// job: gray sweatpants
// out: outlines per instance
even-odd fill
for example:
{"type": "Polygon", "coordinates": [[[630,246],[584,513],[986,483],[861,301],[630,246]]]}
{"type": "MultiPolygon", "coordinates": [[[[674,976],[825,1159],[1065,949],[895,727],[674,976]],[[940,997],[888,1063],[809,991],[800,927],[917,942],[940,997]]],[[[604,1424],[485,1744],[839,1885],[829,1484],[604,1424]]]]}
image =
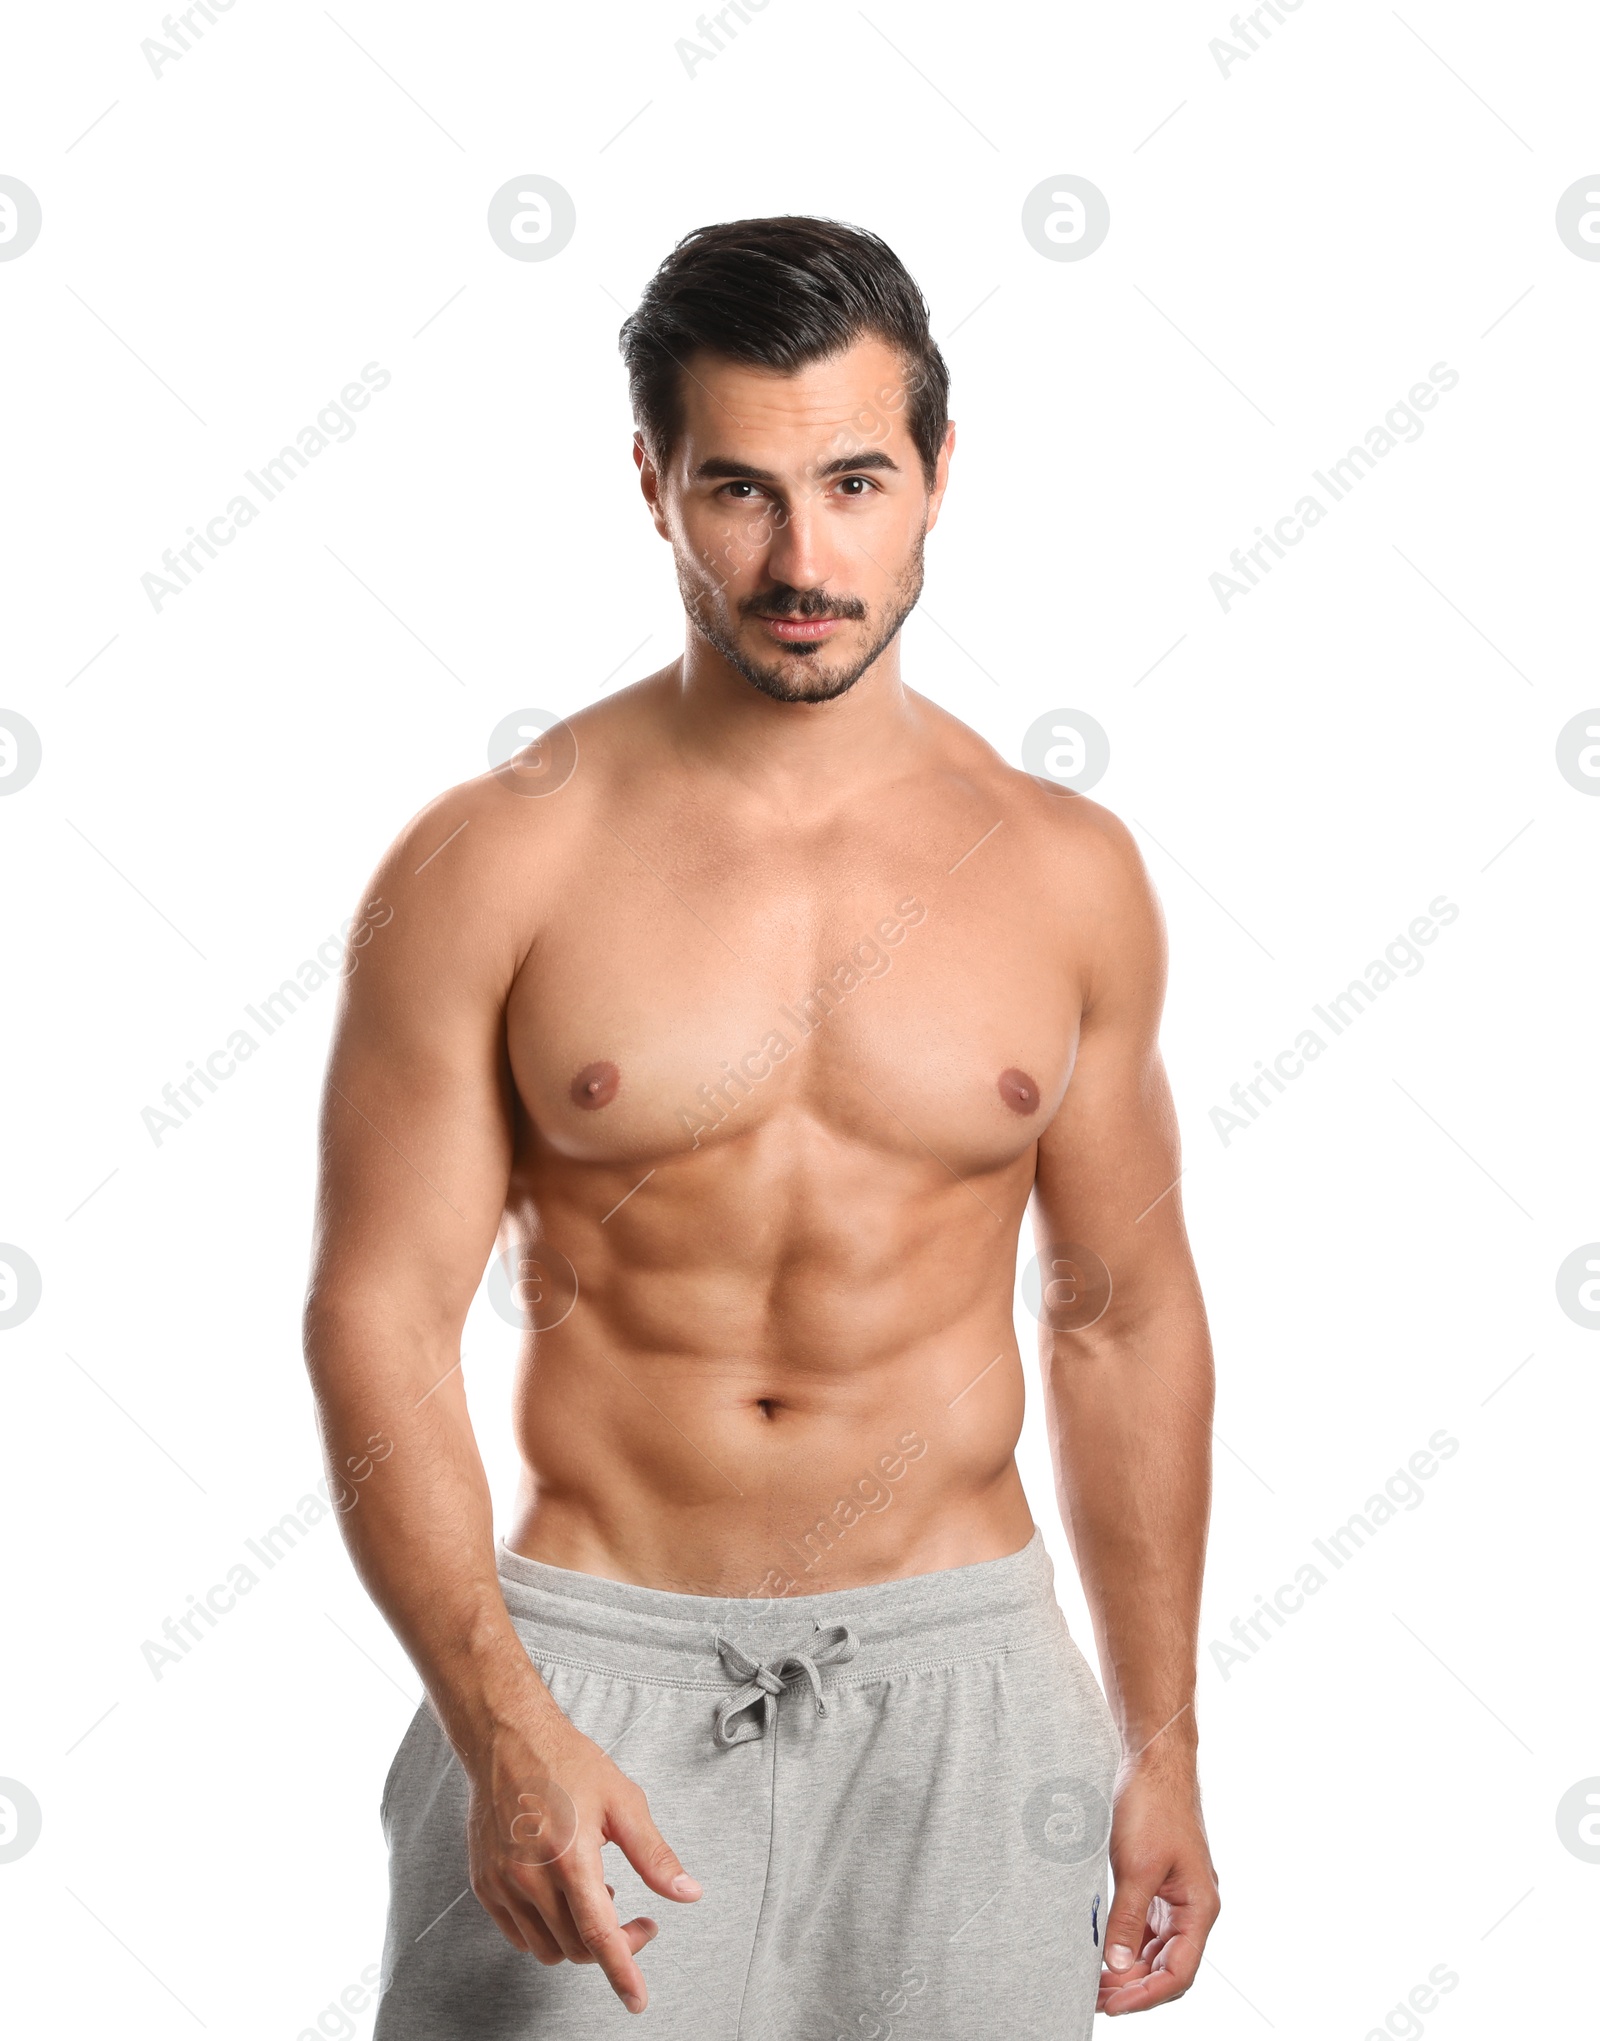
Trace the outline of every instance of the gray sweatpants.
{"type": "MultiPolygon", "coordinates": [[[[499,1548],[500,1584],[515,1627],[562,1711],[645,1790],[654,1820],[705,1893],[682,1905],[652,1895],[613,1844],[602,1852],[621,1920],[646,1912],[662,1930],[640,1955],[651,1996],[639,2030],[662,2041],[925,2041],[1084,2041],[1091,2031],[1108,1894],[1106,1852],[1118,1741],[1109,1709],[1054,1600],[1052,1565],[1039,1533],[1002,1559],[830,1593],[761,1601],[669,1593],[548,1566],[499,1548]]],[[[467,1779],[426,1705],[405,1734],[383,1791],[382,1819],[391,1857],[391,1900],[375,2041],[583,2041],[630,2021],[596,1966],[545,1966],[506,1943],[467,1888],[467,1779]]]]}

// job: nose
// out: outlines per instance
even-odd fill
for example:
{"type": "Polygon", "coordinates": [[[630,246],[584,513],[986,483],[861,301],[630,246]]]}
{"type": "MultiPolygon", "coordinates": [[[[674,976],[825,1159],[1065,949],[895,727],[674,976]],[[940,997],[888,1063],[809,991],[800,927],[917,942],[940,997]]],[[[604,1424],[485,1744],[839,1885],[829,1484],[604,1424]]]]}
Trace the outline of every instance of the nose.
{"type": "Polygon", "coordinates": [[[820,503],[803,494],[773,516],[766,565],[772,578],[798,590],[821,588],[837,566],[824,526],[820,503]]]}

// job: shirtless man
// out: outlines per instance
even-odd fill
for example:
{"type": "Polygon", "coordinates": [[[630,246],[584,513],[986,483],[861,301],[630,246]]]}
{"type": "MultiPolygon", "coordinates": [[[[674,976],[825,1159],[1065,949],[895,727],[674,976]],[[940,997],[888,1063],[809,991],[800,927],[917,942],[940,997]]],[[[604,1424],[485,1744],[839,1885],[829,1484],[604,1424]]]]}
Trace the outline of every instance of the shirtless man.
{"type": "MultiPolygon", "coordinates": [[[[673,555],[688,621],[683,655],[422,810],[379,867],[331,1053],[306,1351],[353,1560],[426,1686],[382,1796],[393,1878],[378,2041],[595,2034],[614,1994],[670,2041],[1082,2039],[1095,2011],[1145,2011],[1189,1987],[1218,1904],[1196,1787],[1193,1699],[1212,1389],[1206,1321],[1180,1217],[1176,1126],[1156,1041],[1165,967],[1160,915],[1129,832],[1102,807],[1023,774],[900,678],[900,638],[949,476],[946,376],[917,286],[878,238],[820,220],[776,219],[702,229],[668,257],[624,330],[642,495],[673,555]],[[1012,1313],[1019,1227],[1031,1198],[1039,1252],[1042,1376],[1062,1517],[1093,1615],[1106,1701],[1065,1627],[1014,1459],[1025,1399],[1012,1313]],[[513,1403],[522,1493],[499,1545],[458,1364],[464,1315],[493,1254],[528,1315],[513,1403]]],[[[1000,514],[1018,517],[1039,479],[1025,461],[1000,514]]]]}

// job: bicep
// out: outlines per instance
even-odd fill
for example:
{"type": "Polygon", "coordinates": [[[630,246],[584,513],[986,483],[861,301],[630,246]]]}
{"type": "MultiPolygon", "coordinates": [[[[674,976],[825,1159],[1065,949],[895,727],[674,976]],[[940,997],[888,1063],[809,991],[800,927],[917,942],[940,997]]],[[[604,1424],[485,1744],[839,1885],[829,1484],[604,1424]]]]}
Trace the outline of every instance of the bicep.
{"type": "Polygon", "coordinates": [[[513,1106],[502,1037],[507,968],[491,923],[467,897],[472,871],[417,874],[408,838],[403,838],[379,868],[367,895],[392,910],[380,925],[370,912],[371,938],[349,954],[323,1097],[313,1304],[353,1305],[381,1316],[401,1310],[416,1331],[457,1332],[491,1251],[503,1211],[511,1158],[513,1106]]]}
{"type": "Polygon", "coordinates": [[[1093,1250],[1112,1272],[1113,1298],[1131,1306],[1153,1277],[1188,1259],[1174,1184],[1181,1169],[1177,1121],[1158,1045],[1166,976],[1166,942],[1159,904],[1130,834],[1102,812],[1084,876],[1088,905],[1074,938],[1082,944],[1084,996],[1076,1060],[1063,1103],[1038,1144],[1034,1214],[1039,1246],[1071,1244],[1093,1250]]]}

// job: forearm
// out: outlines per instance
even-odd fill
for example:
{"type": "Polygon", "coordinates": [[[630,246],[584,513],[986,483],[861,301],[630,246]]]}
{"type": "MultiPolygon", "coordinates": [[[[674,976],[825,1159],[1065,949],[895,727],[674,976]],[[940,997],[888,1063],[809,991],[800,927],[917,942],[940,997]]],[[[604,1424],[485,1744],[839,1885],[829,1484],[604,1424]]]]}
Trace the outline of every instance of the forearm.
{"type": "Polygon", "coordinates": [[[306,1356],[316,1396],[331,1489],[356,1571],[416,1666],[442,1726],[459,1753],[481,1748],[508,1719],[526,1723],[554,1705],[510,1622],[497,1582],[491,1497],[468,1415],[456,1352],[446,1352],[444,1341],[420,1335],[397,1313],[372,1313],[327,1301],[307,1308],[306,1356]]]}
{"type": "Polygon", "coordinates": [[[1210,1495],[1210,1429],[1214,1391],[1210,1347],[1199,1299],[1180,1295],[1135,1314],[1114,1309],[1087,1331],[1045,1331],[1043,1362],[1061,1513],[1094,1621],[1104,1682],[1129,1758],[1160,1742],[1165,1753],[1192,1753],[1199,1608],[1210,1495]]]}

